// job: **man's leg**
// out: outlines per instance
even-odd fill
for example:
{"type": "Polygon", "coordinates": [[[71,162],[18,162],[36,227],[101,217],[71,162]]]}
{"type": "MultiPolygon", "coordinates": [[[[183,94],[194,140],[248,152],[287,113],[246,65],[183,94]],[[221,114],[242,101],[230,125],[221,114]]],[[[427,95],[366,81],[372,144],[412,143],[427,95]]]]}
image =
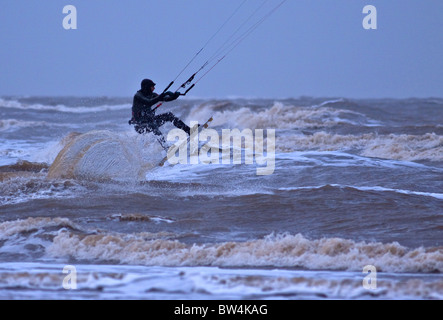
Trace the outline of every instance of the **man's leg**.
{"type": "Polygon", "coordinates": [[[151,132],[158,136],[163,136],[156,122],[152,120],[149,122],[143,122],[139,123],[134,127],[136,132],[140,134],[146,134],[151,132]]]}
{"type": "Polygon", "coordinates": [[[189,135],[190,135],[190,127],[186,125],[183,121],[176,117],[173,113],[169,112],[168,113],[162,114],[155,117],[158,126],[160,126],[166,123],[167,122],[172,122],[175,127],[184,131],[189,135]]]}
{"type": "Polygon", "coordinates": [[[151,121],[150,125],[146,123],[144,126],[136,126],[135,128],[137,132],[141,134],[145,134],[151,132],[155,135],[156,135],[158,141],[164,150],[168,151],[168,147],[165,139],[163,135],[157,126],[156,123],[151,121]]]}

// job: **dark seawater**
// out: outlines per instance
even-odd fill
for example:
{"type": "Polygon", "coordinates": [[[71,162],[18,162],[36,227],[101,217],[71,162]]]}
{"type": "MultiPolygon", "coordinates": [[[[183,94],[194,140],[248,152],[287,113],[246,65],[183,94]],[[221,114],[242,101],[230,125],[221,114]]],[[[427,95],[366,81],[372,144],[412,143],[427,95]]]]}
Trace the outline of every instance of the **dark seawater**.
{"type": "MultiPolygon", "coordinates": [[[[160,112],[172,111],[186,121],[204,121],[214,115],[211,125],[221,139],[208,142],[218,163],[204,164],[201,158],[188,159],[188,164],[157,166],[166,153],[151,134],[140,136],[129,125],[131,98],[3,97],[0,101],[0,298],[7,299],[299,299],[442,299],[443,292],[443,98],[361,100],[308,98],[273,100],[262,99],[182,100],[162,106],[160,112]],[[262,128],[266,133],[250,146],[245,142],[239,148],[223,145],[222,136],[225,129],[252,130],[255,139],[262,128]],[[77,273],[77,290],[66,290],[63,286],[65,265],[75,266],[77,273]],[[377,269],[377,289],[370,290],[361,285],[367,274],[362,272],[368,264],[377,269]],[[223,150],[232,159],[237,151],[241,153],[240,164],[222,163],[223,150]],[[264,146],[266,163],[260,162],[258,141],[264,146]],[[269,129],[275,129],[275,141],[271,136],[269,129]],[[267,175],[257,175],[267,167],[267,175]]],[[[174,128],[167,124],[163,129],[165,136],[174,128]]]]}

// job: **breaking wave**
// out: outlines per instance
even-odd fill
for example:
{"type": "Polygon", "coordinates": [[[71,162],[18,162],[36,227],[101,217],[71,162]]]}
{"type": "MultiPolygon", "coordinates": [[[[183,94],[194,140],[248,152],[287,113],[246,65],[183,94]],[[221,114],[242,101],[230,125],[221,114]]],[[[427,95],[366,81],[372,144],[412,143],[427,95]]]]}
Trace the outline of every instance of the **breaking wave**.
{"type": "Polygon", "coordinates": [[[33,172],[38,173],[48,169],[48,165],[45,163],[37,163],[26,161],[19,161],[17,163],[0,167],[0,172],[6,173],[9,172],[33,172]]]}
{"type": "MultiPolygon", "coordinates": [[[[189,245],[174,239],[173,234],[163,232],[155,233],[144,232],[127,234],[96,230],[88,230],[65,218],[29,218],[22,220],[11,221],[0,223],[0,241],[10,241],[6,247],[22,246],[24,242],[29,244],[37,238],[46,239],[44,243],[39,240],[39,244],[45,247],[44,254],[58,258],[66,257],[95,263],[112,261],[123,264],[136,264],[150,266],[208,266],[231,267],[275,267],[302,268],[310,270],[330,270],[361,271],[364,265],[374,265],[378,271],[389,272],[409,272],[422,273],[443,272],[443,247],[408,248],[396,243],[360,242],[339,238],[326,238],[311,240],[300,234],[272,234],[264,238],[242,242],[228,242],[212,244],[197,244],[189,245]]],[[[4,248],[0,247],[0,253],[4,248]]]]}
{"type": "MultiPolygon", "coordinates": [[[[440,281],[417,278],[428,273],[443,273],[443,247],[407,248],[396,243],[360,242],[339,238],[308,239],[300,234],[272,234],[263,238],[242,242],[228,242],[190,245],[180,242],[175,234],[166,232],[143,232],[126,234],[84,227],[67,218],[46,218],[42,217],[10,221],[0,223],[0,256],[4,258],[21,256],[22,260],[35,263],[36,259],[74,259],[77,264],[81,262],[99,266],[101,271],[106,263],[152,267],[193,267],[193,270],[185,269],[171,272],[180,276],[195,272],[200,275],[205,291],[213,289],[230,292],[234,288],[248,290],[253,294],[277,294],[287,292],[296,295],[300,294],[317,293],[327,297],[364,297],[369,293],[361,287],[361,278],[353,274],[341,274],[336,271],[360,273],[365,265],[374,265],[379,273],[414,273],[416,279],[398,280],[401,274],[397,274],[391,278],[384,276],[377,280],[378,289],[370,294],[374,297],[426,297],[441,298],[443,288],[440,281]],[[287,268],[291,270],[272,270],[272,274],[267,273],[267,268],[287,268]],[[259,268],[238,272],[232,268],[259,268]],[[318,274],[327,270],[336,272],[327,276],[318,274]]],[[[35,273],[3,272],[0,276],[0,287],[22,285],[27,288],[42,289],[58,289],[63,276],[57,266],[56,271],[35,273]]],[[[79,276],[79,288],[95,289],[96,284],[83,271],[79,276]]],[[[140,217],[131,215],[121,220],[119,216],[110,218],[120,221],[132,220],[139,221],[140,217]]],[[[159,288],[157,282],[151,284],[143,282],[139,286],[159,288]]],[[[126,283],[119,280],[111,283],[121,286],[126,283]]],[[[160,223],[154,219],[142,219],[146,222],[160,223]]],[[[161,275],[166,271],[161,268],[161,275]]],[[[163,289],[168,292],[167,285],[163,289]]],[[[171,220],[165,223],[175,223],[171,220]]]]}
{"type": "Polygon", "coordinates": [[[267,128],[290,129],[323,128],[345,123],[357,125],[366,125],[371,126],[371,120],[366,118],[364,115],[350,110],[336,109],[327,106],[327,104],[322,104],[318,106],[298,107],[291,105],[286,105],[280,102],[275,102],[270,108],[250,107],[244,107],[234,110],[228,108],[229,103],[225,102],[204,104],[192,109],[188,117],[189,120],[204,119],[214,115],[213,126],[224,126],[238,128],[263,129],[267,128]]]}
{"type": "Polygon", "coordinates": [[[5,205],[21,203],[31,200],[40,199],[52,199],[72,197],[77,196],[80,191],[85,189],[74,181],[65,179],[51,180],[46,179],[47,171],[49,166],[44,163],[34,163],[23,161],[15,164],[0,167],[0,205],[5,205]]]}
{"type": "Polygon", "coordinates": [[[290,187],[279,188],[280,191],[288,191],[311,190],[324,190],[336,188],[341,190],[345,190],[349,192],[356,191],[374,191],[389,192],[401,194],[429,197],[441,200],[443,200],[443,193],[425,192],[414,191],[408,190],[388,188],[378,186],[368,187],[356,186],[352,186],[333,184],[327,184],[329,185],[317,186],[290,187]]]}
{"type": "MultiPolygon", "coordinates": [[[[27,121],[12,119],[8,119],[4,120],[0,120],[0,132],[13,131],[18,130],[23,128],[27,128],[41,126],[49,126],[49,123],[48,123],[44,121],[27,121]]],[[[53,125],[52,123],[51,126],[53,125]]]]}
{"type": "Polygon", "coordinates": [[[422,127],[430,132],[423,134],[380,134],[374,132],[355,134],[355,129],[361,132],[361,128],[367,128],[383,125],[363,114],[354,111],[331,107],[329,102],[317,105],[300,107],[276,102],[269,108],[257,106],[246,106],[236,107],[230,102],[212,102],[202,104],[193,108],[188,117],[188,121],[205,118],[214,115],[212,126],[226,128],[253,129],[261,129],[272,128],[277,129],[276,151],[283,152],[314,150],[319,151],[347,151],[356,152],[361,156],[410,161],[443,161],[443,136],[431,131],[439,128],[435,126],[422,127]],[[351,134],[342,134],[331,132],[343,125],[354,127],[351,134]],[[301,133],[302,130],[313,131],[309,133],[301,133]]]}
{"type": "Polygon", "coordinates": [[[15,109],[24,110],[49,111],[80,114],[83,113],[92,113],[101,112],[123,110],[127,110],[131,107],[127,104],[111,105],[89,106],[78,106],[72,107],[61,104],[54,105],[35,103],[30,103],[28,104],[20,102],[16,100],[6,100],[0,98],[0,107],[15,109]]]}
{"type": "Polygon", "coordinates": [[[443,136],[433,134],[426,134],[421,136],[404,134],[400,135],[391,134],[389,135],[379,135],[375,133],[371,133],[360,135],[344,135],[327,133],[322,131],[309,135],[294,135],[281,137],[277,136],[276,149],[281,152],[289,152],[303,150],[330,151],[355,151],[361,156],[382,158],[387,159],[413,161],[425,160],[436,161],[443,161],[443,136]]]}
{"type": "Polygon", "coordinates": [[[228,242],[212,244],[200,244],[189,245],[174,239],[174,235],[169,233],[150,233],[146,232],[126,234],[97,230],[87,230],[64,218],[29,218],[24,220],[4,222],[0,224],[0,240],[11,239],[21,245],[27,240],[35,238],[35,234],[50,232],[46,237],[45,254],[57,258],[67,257],[96,263],[112,261],[123,264],[136,264],[150,266],[208,266],[231,267],[279,267],[332,270],[361,271],[364,265],[374,265],[379,271],[390,272],[414,272],[418,273],[443,272],[443,247],[409,249],[396,243],[359,242],[340,238],[326,238],[311,240],[300,234],[273,234],[264,238],[242,242],[228,242]]]}

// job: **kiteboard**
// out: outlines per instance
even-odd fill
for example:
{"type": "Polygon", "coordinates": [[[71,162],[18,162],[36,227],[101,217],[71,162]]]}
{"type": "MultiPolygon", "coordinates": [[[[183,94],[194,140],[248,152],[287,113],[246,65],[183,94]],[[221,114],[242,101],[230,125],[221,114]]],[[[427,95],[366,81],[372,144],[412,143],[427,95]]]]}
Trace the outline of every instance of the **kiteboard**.
{"type": "MultiPolygon", "coordinates": [[[[160,161],[159,165],[161,168],[165,164],[169,157],[169,154],[175,154],[177,150],[190,143],[191,136],[189,136],[186,140],[181,143],[177,145],[171,146],[171,147],[168,152],[167,150],[168,155],[167,155],[160,161]]],[[[208,128],[210,123],[213,121],[213,117],[210,117],[204,124],[200,126],[196,125],[192,128],[191,128],[190,132],[195,132],[195,130],[204,129],[208,128]]]]}

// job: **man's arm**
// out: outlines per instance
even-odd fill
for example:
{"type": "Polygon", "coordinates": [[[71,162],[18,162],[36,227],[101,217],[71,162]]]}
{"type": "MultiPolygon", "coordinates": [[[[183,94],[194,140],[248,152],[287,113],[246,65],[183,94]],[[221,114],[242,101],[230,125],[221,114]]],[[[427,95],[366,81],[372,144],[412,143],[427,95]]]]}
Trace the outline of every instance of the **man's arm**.
{"type": "Polygon", "coordinates": [[[157,103],[161,101],[164,101],[164,97],[162,93],[162,95],[157,95],[155,94],[154,98],[150,99],[143,95],[142,93],[138,92],[137,92],[136,96],[141,100],[142,100],[144,104],[150,106],[150,107],[157,103]]]}
{"type": "Polygon", "coordinates": [[[168,102],[173,101],[179,98],[180,94],[181,93],[177,92],[174,93],[170,91],[164,93],[164,97],[162,101],[168,102]]]}

